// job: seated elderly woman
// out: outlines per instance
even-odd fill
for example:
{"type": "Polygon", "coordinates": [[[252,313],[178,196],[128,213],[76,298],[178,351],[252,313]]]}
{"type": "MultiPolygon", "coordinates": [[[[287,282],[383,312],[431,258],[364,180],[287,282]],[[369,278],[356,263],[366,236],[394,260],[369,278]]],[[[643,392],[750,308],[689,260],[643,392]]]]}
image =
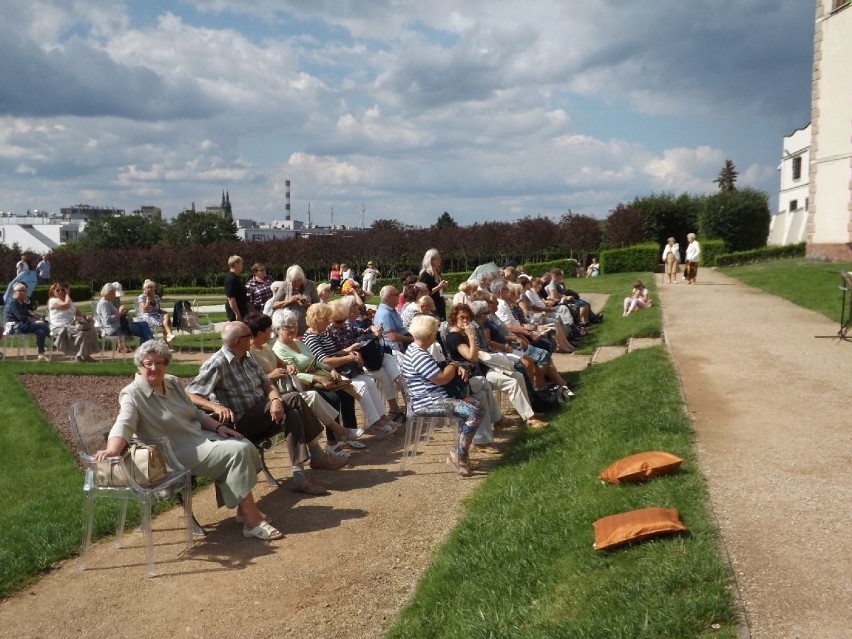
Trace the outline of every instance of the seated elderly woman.
{"type": "Polygon", "coordinates": [[[101,296],[96,306],[96,321],[105,336],[115,335],[119,337],[117,351],[127,353],[132,351],[126,346],[126,338],[132,335],[140,338],[140,344],[154,338],[150,327],[146,322],[138,321],[133,322],[129,321],[127,310],[124,305],[116,306],[115,302],[117,297],[117,283],[106,283],[101,290],[101,296]]]}
{"type": "Polygon", "coordinates": [[[270,380],[277,385],[282,393],[295,391],[300,393],[311,410],[325,428],[328,445],[326,451],[337,456],[349,456],[338,446],[337,441],[356,440],[365,432],[361,429],[346,428],[337,421],[340,410],[340,399],[337,393],[332,392],[322,393],[318,391],[303,388],[301,383],[295,376],[297,369],[293,364],[284,362],[274,351],[270,343],[273,321],[269,316],[254,312],[243,318],[243,323],[248,326],[252,334],[250,353],[270,380]]]}
{"type": "Polygon", "coordinates": [[[455,294],[452,300],[452,306],[460,304],[470,304],[473,300],[472,295],[479,287],[479,281],[474,279],[465,281],[459,284],[458,289],[459,292],[455,294]]]}
{"type": "Polygon", "coordinates": [[[513,317],[523,326],[552,338],[555,343],[557,353],[571,353],[576,349],[569,341],[561,322],[549,321],[541,315],[532,316],[524,294],[524,284],[516,283],[508,283],[509,295],[506,299],[513,317]]]}
{"type": "Polygon", "coordinates": [[[171,326],[170,318],[169,314],[162,309],[160,296],[156,295],[155,291],[156,285],[154,281],[146,279],[143,284],[143,292],[137,297],[137,320],[146,322],[152,329],[162,328],[163,337],[167,342],[171,342],[174,337],[171,326]]]}
{"type": "Polygon", "coordinates": [[[383,435],[392,434],[399,425],[382,410],[382,396],[373,379],[363,373],[363,361],[358,353],[359,343],[339,350],[326,329],[331,322],[332,312],[331,305],[320,303],[310,306],[306,317],[308,328],[303,337],[303,342],[318,361],[335,370],[345,378],[349,379],[361,405],[365,418],[366,430],[378,426],[383,435]]]}
{"type": "Polygon", "coordinates": [[[580,330],[575,324],[574,319],[568,307],[564,305],[556,304],[548,298],[541,278],[530,278],[523,276],[518,279],[523,288],[523,296],[519,303],[524,306],[526,313],[532,317],[536,314],[541,314],[545,319],[560,322],[566,335],[571,339],[577,339],[582,336],[580,330]]]}
{"type": "Polygon", "coordinates": [[[457,445],[449,454],[448,463],[453,464],[460,476],[470,476],[469,450],[481,421],[482,411],[477,400],[470,397],[464,400],[451,398],[443,386],[448,383],[457,375],[463,374],[463,370],[458,364],[450,362],[441,369],[428,351],[435,341],[439,324],[438,319],[429,315],[420,315],[414,318],[409,329],[414,340],[407,349],[403,359],[402,370],[413,411],[418,415],[435,416],[455,416],[464,421],[460,427],[457,445]]]}
{"type": "Polygon", "coordinates": [[[75,360],[79,362],[96,362],[90,355],[98,350],[98,338],[92,318],[78,309],[71,299],[67,284],[55,283],[50,286],[48,293],[48,317],[51,328],[51,334],[54,340],[54,347],[67,353],[76,353],[75,360]]]}
{"type": "MultiPolygon", "coordinates": [[[[514,408],[529,427],[534,429],[546,427],[548,423],[538,419],[535,415],[522,373],[515,369],[513,363],[505,357],[491,356],[490,349],[474,320],[487,314],[488,306],[486,302],[476,301],[470,306],[462,304],[453,307],[448,321],[451,328],[445,339],[447,349],[452,359],[465,361],[483,368],[486,380],[495,388],[507,393],[514,408]],[[495,362],[490,365],[481,361],[479,352],[489,352],[487,359],[495,362]]],[[[478,432],[475,444],[481,444],[478,432]]]]}
{"type": "Polygon", "coordinates": [[[320,302],[315,282],[307,279],[301,267],[297,265],[293,265],[288,268],[285,276],[284,285],[272,298],[272,311],[286,308],[296,313],[299,336],[303,334],[307,328],[306,315],[309,305],[320,302]]]}
{"type": "Polygon", "coordinates": [[[317,291],[318,297],[320,302],[328,303],[333,292],[331,284],[327,283],[322,283],[317,286],[317,291]]]}
{"type": "Polygon", "coordinates": [[[404,302],[399,313],[404,327],[408,328],[414,316],[421,312],[417,302],[423,295],[428,296],[428,289],[427,285],[421,282],[416,283],[405,286],[400,297],[404,302]]]}
{"type": "Polygon", "coordinates": [[[120,455],[134,435],[142,441],[164,437],[168,438],[178,461],[194,475],[208,477],[214,480],[218,507],[237,508],[237,523],[243,523],[243,536],[265,540],[280,539],[282,534],[270,525],[255,503],[252,492],[262,465],[257,449],[238,432],[225,426],[194,406],[176,377],[166,374],[172,355],[166,343],[158,340],[144,342],[136,351],[134,361],[138,369],[133,382],[124,388],[119,395],[120,412],[109,434],[106,448],[95,453],[94,458],[100,460],[120,455]]]}
{"type": "MultiPolygon", "coordinates": [[[[330,304],[332,311],[331,321],[326,330],[339,352],[358,343],[358,338],[366,333],[370,333],[381,339],[383,330],[381,325],[365,328],[359,328],[356,322],[360,310],[352,297],[346,296],[330,304]]],[[[382,368],[376,371],[362,370],[365,374],[373,378],[387,404],[389,414],[396,419],[405,417],[399,406],[397,400],[397,388],[395,382],[400,376],[398,364],[392,356],[382,357],[382,368]]]]}

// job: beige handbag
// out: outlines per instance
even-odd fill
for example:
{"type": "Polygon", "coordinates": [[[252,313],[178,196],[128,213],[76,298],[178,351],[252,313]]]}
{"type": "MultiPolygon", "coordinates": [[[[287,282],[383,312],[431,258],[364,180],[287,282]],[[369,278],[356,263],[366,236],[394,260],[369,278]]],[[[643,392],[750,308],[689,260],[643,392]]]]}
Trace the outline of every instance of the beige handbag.
{"type": "Polygon", "coordinates": [[[157,482],[166,476],[167,472],[166,465],[160,452],[156,446],[139,443],[131,443],[126,451],[122,456],[122,465],[124,472],[118,470],[118,464],[114,464],[107,461],[97,462],[97,482],[100,486],[119,487],[128,487],[127,474],[140,486],[146,487],[157,482]]]}

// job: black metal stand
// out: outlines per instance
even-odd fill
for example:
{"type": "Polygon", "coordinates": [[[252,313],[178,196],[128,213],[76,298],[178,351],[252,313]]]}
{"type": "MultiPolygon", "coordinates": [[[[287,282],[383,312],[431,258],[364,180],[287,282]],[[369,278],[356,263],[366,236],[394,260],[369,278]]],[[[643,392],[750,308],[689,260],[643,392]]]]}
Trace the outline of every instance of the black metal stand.
{"type": "Polygon", "coordinates": [[[852,296],[850,296],[849,305],[849,316],[846,315],[847,307],[847,293],[852,287],[852,273],[845,271],[839,271],[841,278],[841,283],[838,287],[842,292],[841,312],[839,329],[837,333],[833,335],[819,335],[814,338],[823,338],[838,339],[838,341],[848,341],[852,342],[852,338],[848,335],[850,327],[852,324],[852,296]]]}

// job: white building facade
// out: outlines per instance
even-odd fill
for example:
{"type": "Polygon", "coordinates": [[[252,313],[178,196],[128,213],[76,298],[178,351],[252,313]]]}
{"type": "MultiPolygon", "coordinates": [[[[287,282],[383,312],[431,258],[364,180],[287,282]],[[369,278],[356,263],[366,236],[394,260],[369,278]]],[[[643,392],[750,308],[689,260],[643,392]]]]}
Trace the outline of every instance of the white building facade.
{"type": "Polygon", "coordinates": [[[48,253],[57,247],[71,241],[78,239],[85,225],[85,220],[62,220],[56,217],[46,218],[19,216],[5,216],[0,218],[0,244],[11,246],[17,244],[22,251],[29,251],[40,254],[48,253]]]}
{"type": "Polygon", "coordinates": [[[810,175],[806,256],[835,261],[852,261],[852,63],[852,2],[848,0],[817,0],[812,91],[812,128],[809,169],[810,175]]]}
{"type": "Polygon", "coordinates": [[[780,176],[779,209],[771,218],[768,245],[781,245],[801,243],[807,241],[807,229],[810,191],[810,161],[811,129],[810,125],[798,130],[783,138],[782,157],[779,167],[780,176]]]}

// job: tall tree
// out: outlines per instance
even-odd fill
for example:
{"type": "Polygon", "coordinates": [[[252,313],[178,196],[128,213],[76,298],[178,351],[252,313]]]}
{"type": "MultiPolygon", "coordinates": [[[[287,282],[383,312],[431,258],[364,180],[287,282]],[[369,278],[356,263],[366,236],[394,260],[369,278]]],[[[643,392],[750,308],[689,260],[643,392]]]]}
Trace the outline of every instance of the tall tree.
{"type": "Polygon", "coordinates": [[[175,246],[192,245],[207,245],[213,242],[224,240],[237,240],[237,226],[233,220],[226,220],[214,213],[205,213],[189,211],[183,211],[167,226],[165,238],[168,243],[175,246]]]}
{"type": "Polygon", "coordinates": [[[454,228],[459,227],[457,223],[450,214],[445,210],[442,215],[438,218],[434,228],[440,229],[447,228],[454,228]]]}
{"type": "Polygon", "coordinates": [[[606,237],[609,246],[613,248],[624,248],[642,242],[644,235],[644,222],[642,213],[634,208],[619,203],[607,218],[606,223],[606,237]]]}
{"type": "Polygon", "coordinates": [[[699,216],[699,232],[704,238],[724,240],[726,249],[732,252],[764,247],[768,236],[771,217],[766,193],[750,188],[719,193],[704,199],[699,216]]]}
{"type": "Polygon", "coordinates": [[[88,221],[79,240],[80,247],[88,249],[125,248],[149,248],[159,243],[163,237],[164,225],[161,221],[148,219],[133,215],[105,215],[88,221]]]}
{"type": "Polygon", "coordinates": [[[726,192],[735,191],[736,189],[735,183],[738,177],[738,173],[732,160],[727,159],[717,178],[712,182],[717,183],[721,192],[726,192]]]}

